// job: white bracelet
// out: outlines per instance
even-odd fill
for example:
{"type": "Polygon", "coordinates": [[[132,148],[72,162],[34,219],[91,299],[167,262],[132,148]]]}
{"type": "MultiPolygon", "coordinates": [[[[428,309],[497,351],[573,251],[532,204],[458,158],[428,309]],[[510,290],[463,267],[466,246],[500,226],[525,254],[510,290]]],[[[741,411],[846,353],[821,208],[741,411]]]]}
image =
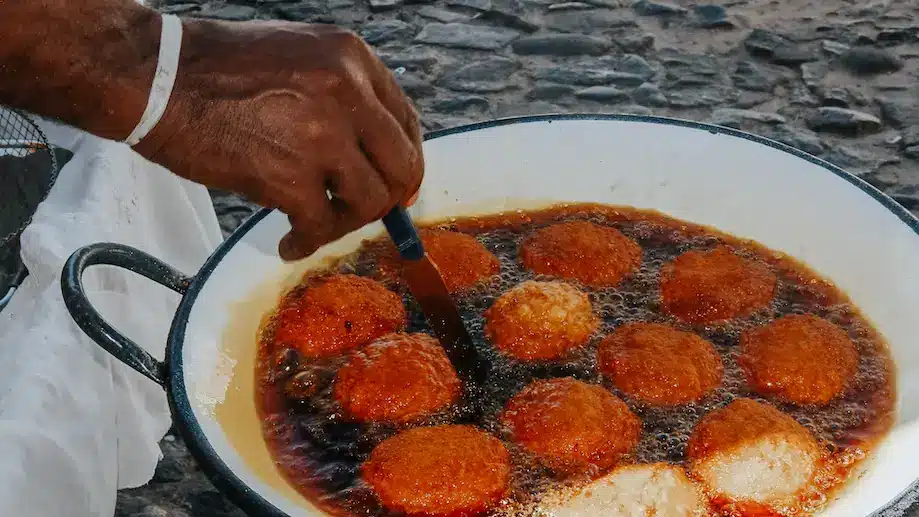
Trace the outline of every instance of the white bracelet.
{"type": "Polygon", "coordinates": [[[123,141],[132,147],[140,142],[156,125],[164,114],[176,80],[182,40],[182,27],[181,20],[175,15],[164,14],[161,16],[162,22],[162,28],[158,60],[157,66],[145,111],[137,125],[130,135],[123,141]]]}

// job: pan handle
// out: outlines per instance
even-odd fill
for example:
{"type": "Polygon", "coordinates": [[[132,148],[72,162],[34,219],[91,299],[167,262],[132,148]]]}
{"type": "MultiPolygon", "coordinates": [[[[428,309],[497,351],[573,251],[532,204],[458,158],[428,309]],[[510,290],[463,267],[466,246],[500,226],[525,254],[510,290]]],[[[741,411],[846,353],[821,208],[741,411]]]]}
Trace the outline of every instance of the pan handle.
{"type": "Polygon", "coordinates": [[[99,243],[81,247],[70,256],[64,266],[61,283],[64,302],[77,325],[92,339],[114,357],[165,388],[168,379],[167,366],[109,324],[92,305],[86,295],[82,281],[82,274],[86,268],[96,265],[108,265],[120,267],[141,275],[182,295],[186,292],[191,279],[153,256],[131,247],[114,243],[99,243]]]}

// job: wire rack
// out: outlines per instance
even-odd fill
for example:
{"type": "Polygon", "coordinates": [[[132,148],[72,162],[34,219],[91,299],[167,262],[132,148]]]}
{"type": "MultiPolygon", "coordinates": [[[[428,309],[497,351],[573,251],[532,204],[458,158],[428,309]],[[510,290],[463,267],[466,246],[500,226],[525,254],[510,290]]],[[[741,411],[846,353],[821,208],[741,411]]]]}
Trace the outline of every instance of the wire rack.
{"type": "Polygon", "coordinates": [[[0,106],[0,311],[4,308],[11,298],[15,290],[28,273],[19,256],[20,245],[19,236],[30,222],[38,206],[47,196],[58,175],[58,160],[46,137],[29,115],[0,106]]]}
{"type": "Polygon", "coordinates": [[[57,159],[45,135],[27,114],[0,106],[0,246],[4,246],[17,237],[29,223],[39,203],[44,200],[55,180],[58,172],[57,159]]]}

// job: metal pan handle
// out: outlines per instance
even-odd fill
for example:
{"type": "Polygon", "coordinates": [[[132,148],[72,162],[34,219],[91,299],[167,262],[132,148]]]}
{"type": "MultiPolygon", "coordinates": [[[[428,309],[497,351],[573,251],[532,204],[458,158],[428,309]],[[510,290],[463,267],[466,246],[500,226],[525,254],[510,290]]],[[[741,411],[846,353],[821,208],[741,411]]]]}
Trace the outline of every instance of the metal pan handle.
{"type": "Polygon", "coordinates": [[[63,299],[74,321],[87,335],[114,357],[165,388],[168,378],[167,366],[109,324],[88,301],[82,282],[82,274],[86,268],[96,265],[108,265],[120,267],[141,275],[182,295],[186,292],[191,279],[153,256],[131,247],[113,243],[99,243],[82,247],[74,252],[65,263],[61,280],[63,299]]]}

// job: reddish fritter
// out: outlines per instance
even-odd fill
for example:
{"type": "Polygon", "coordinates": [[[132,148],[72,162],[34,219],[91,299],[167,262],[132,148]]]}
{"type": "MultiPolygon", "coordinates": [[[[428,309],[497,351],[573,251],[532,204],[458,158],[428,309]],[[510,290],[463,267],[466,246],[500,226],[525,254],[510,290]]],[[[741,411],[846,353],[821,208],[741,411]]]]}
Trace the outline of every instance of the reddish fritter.
{"type": "Polygon", "coordinates": [[[571,378],[556,378],[532,382],[508,402],[501,416],[501,421],[509,430],[515,441],[555,471],[563,473],[602,470],[612,466],[638,443],[641,430],[641,422],[622,401],[600,386],[593,385],[571,378]]]}
{"type": "Polygon", "coordinates": [[[707,251],[688,251],[662,267],[660,275],[660,286],[662,305],[665,311],[687,322],[699,324],[719,322],[733,318],[746,316],[768,305],[773,299],[777,282],[776,277],[766,265],[738,256],[728,247],[720,246],[707,251]]]}
{"type": "Polygon", "coordinates": [[[354,353],[347,363],[338,371],[334,386],[334,397],[353,419],[364,421],[410,422],[438,411],[456,402],[460,394],[461,385],[456,373],[438,340],[425,334],[410,334],[400,333],[386,335],[354,353]]]}
{"type": "Polygon", "coordinates": [[[720,386],[723,370],[721,359],[710,342],[693,333],[681,331],[667,325],[651,323],[629,323],[618,328],[601,342],[598,349],[598,368],[617,388],[634,397],[652,405],[669,406],[697,401],[720,386]]]}
{"type": "Polygon", "coordinates": [[[409,514],[442,515],[471,514],[489,509],[507,493],[511,468],[509,454],[500,440],[472,426],[444,425],[433,427],[419,427],[402,432],[378,444],[362,467],[362,475],[384,506],[392,510],[409,514]]]}
{"type": "Polygon", "coordinates": [[[844,330],[832,323],[813,315],[787,315],[765,326],[746,331],[740,338],[741,352],[740,361],[749,384],[759,393],[776,396],[784,401],[799,404],[824,404],[841,395],[857,371],[859,358],[855,345],[844,330]]]}
{"type": "Polygon", "coordinates": [[[615,286],[640,266],[642,258],[642,250],[638,244],[615,229],[585,221],[576,221],[556,224],[540,229],[526,238],[521,245],[519,251],[520,260],[526,268],[540,274],[575,280],[592,287],[606,287],[615,286]]]}
{"type": "Polygon", "coordinates": [[[812,481],[821,461],[820,447],[814,437],[801,424],[772,406],[747,399],[737,399],[725,407],[707,414],[695,428],[688,442],[686,452],[691,473],[706,486],[710,494],[721,500],[734,504],[736,508],[761,509],[759,514],[772,515],[767,509],[788,509],[800,504],[800,494],[812,481]]]}
{"type": "MultiPolygon", "coordinates": [[[[420,229],[419,233],[425,250],[440,271],[448,290],[453,293],[465,290],[485,281],[500,273],[500,263],[497,257],[490,252],[473,236],[459,232],[437,229],[420,229]]],[[[387,247],[378,257],[379,265],[382,275],[401,283],[402,265],[395,248],[387,243],[387,247]]]]}
{"type": "Polygon", "coordinates": [[[276,320],[274,339],[277,348],[284,346],[297,349],[306,357],[325,357],[359,347],[380,336],[400,330],[406,325],[407,314],[400,297],[376,281],[350,274],[333,274],[310,279],[304,289],[292,292],[282,302],[276,320]]]}
{"type": "Polygon", "coordinates": [[[573,349],[584,345],[599,325],[599,319],[594,313],[589,297],[574,286],[561,282],[525,281],[501,295],[484,314],[486,321],[486,337],[502,352],[524,361],[548,360],[560,358],[573,349]]]}

